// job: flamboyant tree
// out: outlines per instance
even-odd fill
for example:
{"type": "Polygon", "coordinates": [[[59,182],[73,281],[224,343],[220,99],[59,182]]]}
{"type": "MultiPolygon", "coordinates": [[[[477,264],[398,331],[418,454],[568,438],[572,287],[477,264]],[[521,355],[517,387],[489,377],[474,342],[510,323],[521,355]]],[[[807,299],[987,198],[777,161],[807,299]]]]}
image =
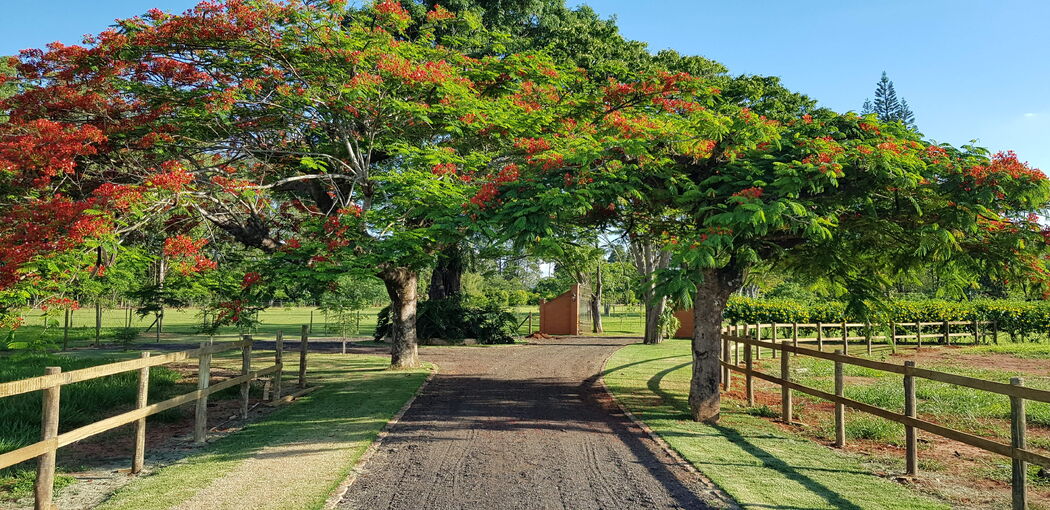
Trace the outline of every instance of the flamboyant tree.
{"type": "MultiPolygon", "coordinates": [[[[267,254],[266,267],[272,277],[305,271],[331,284],[343,273],[369,271],[384,280],[392,302],[393,366],[416,365],[414,329],[417,275],[440,250],[476,227],[464,207],[489,200],[497,183],[517,179],[517,167],[499,162],[503,147],[545,122],[532,105],[555,96],[561,74],[544,58],[526,55],[469,56],[462,48],[478,48],[496,41],[474,20],[436,7],[416,24],[398,2],[386,1],[352,10],[340,2],[291,3],[231,0],[203,3],[179,16],[154,10],[88,40],[87,46],[60,46],[25,53],[16,64],[20,92],[2,103],[13,117],[0,134],[0,165],[11,179],[5,246],[21,241],[20,226],[34,222],[37,247],[7,256],[0,266],[13,279],[41,276],[29,266],[56,253],[82,252],[104,242],[116,247],[127,232],[179,216],[267,254]]],[[[202,239],[180,238],[180,257],[201,257],[202,239]]],[[[237,308],[246,300],[228,300],[224,317],[242,317],[237,308]]],[[[211,270],[207,264],[194,264],[194,270],[211,270]]]]}
{"type": "MultiPolygon", "coordinates": [[[[681,74],[656,74],[625,83],[613,81],[575,101],[565,129],[557,122],[526,151],[524,178],[498,188],[504,205],[489,212],[509,226],[506,233],[524,244],[540,243],[564,224],[626,224],[672,253],[669,269],[661,276],[661,292],[691,301],[694,307],[693,374],[689,401],[695,420],[718,420],[719,349],[723,310],[729,295],[740,288],[749,269],[760,264],[785,266],[827,279],[849,296],[855,309],[881,294],[893,276],[929,264],[960,285],[987,274],[999,279],[1028,278],[1045,285],[1045,233],[1035,219],[1050,201],[1050,188],[1043,174],[1018,161],[1011,153],[988,156],[979,149],[931,145],[898,124],[884,125],[872,118],[821,110],[786,121],[759,115],[738,98],[727,97],[708,80],[681,74]]],[[[544,107],[558,110],[564,101],[544,107]]]]}

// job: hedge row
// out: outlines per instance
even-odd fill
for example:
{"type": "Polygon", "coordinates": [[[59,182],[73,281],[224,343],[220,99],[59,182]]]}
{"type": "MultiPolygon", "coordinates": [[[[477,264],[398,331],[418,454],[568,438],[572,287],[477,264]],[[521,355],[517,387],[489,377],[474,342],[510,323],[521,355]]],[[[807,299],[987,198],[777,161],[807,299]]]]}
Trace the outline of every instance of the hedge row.
{"type": "MultiPolygon", "coordinates": [[[[1014,337],[1050,333],[1050,301],[983,300],[963,302],[935,300],[899,301],[890,303],[885,310],[874,311],[869,320],[873,323],[894,321],[901,322],[980,321],[996,321],[999,331],[1008,333],[1014,337]]],[[[792,323],[833,323],[845,320],[851,322],[864,322],[865,318],[846,314],[844,304],[839,302],[806,303],[797,301],[770,299],[755,299],[737,296],[730,298],[723,316],[728,323],[768,323],[773,322],[792,323]]]]}

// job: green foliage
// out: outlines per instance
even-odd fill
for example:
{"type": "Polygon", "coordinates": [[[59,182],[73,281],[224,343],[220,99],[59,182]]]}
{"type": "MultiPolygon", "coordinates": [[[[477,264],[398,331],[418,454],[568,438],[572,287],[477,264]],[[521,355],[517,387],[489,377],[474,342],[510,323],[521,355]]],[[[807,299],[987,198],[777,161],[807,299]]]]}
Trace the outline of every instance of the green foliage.
{"type": "Polygon", "coordinates": [[[833,323],[845,320],[852,322],[916,322],[967,321],[995,322],[999,330],[1015,337],[1046,333],[1050,328],[1050,301],[981,300],[960,302],[939,300],[903,301],[890,302],[867,317],[848,312],[846,303],[836,301],[811,303],[784,299],[756,299],[734,296],[729,299],[724,315],[726,321],[732,323],[768,323],[772,322],[833,323]]]}
{"type": "MultiPolygon", "coordinates": [[[[428,339],[439,339],[456,341],[471,338],[475,339],[481,344],[506,344],[513,343],[518,321],[515,316],[497,304],[488,304],[480,306],[470,306],[461,299],[452,298],[441,300],[430,300],[419,302],[416,323],[417,338],[424,344],[428,339]]],[[[385,307],[378,314],[374,338],[378,341],[387,335],[391,326],[389,307],[385,307]]]]}
{"type": "Polygon", "coordinates": [[[680,326],[680,320],[675,315],[672,307],[665,307],[659,319],[659,333],[661,338],[671,338],[680,326]]]}

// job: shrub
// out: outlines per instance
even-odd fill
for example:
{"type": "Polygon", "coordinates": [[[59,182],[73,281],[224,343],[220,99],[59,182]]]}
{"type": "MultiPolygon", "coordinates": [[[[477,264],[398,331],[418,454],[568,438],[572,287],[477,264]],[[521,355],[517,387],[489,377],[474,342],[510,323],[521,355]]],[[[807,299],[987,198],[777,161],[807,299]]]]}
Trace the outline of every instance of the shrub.
{"type": "MultiPolygon", "coordinates": [[[[901,300],[890,303],[884,310],[876,310],[868,319],[872,324],[892,321],[900,323],[914,322],[969,321],[995,322],[999,330],[1015,337],[1044,333],[1050,329],[1050,301],[983,300],[962,302],[938,300],[901,300]]],[[[865,318],[847,314],[845,306],[842,302],[827,302],[809,303],[785,299],[757,299],[735,296],[728,301],[723,317],[727,322],[736,324],[777,323],[834,323],[846,320],[852,322],[863,322],[865,318]]]]}
{"type": "MultiPolygon", "coordinates": [[[[431,300],[420,302],[417,311],[417,338],[422,339],[438,338],[453,341],[473,338],[482,344],[502,344],[513,343],[517,324],[516,318],[499,304],[493,303],[472,306],[466,305],[460,297],[441,300],[431,300]]],[[[390,326],[388,305],[378,312],[377,325],[374,338],[378,341],[388,334],[390,326]]]]}

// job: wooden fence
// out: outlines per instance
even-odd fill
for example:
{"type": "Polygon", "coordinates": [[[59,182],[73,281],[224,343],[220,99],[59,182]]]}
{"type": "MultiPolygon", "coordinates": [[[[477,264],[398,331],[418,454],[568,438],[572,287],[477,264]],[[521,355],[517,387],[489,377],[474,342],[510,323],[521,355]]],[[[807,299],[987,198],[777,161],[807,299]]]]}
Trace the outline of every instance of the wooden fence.
{"type": "MultiPolygon", "coordinates": [[[[784,325],[725,326],[722,336],[722,388],[729,391],[732,383],[731,372],[744,374],[745,394],[749,405],[754,405],[754,377],[781,386],[781,419],[787,423],[793,422],[792,389],[835,403],[836,446],[845,446],[845,407],[851,408],[904,425],[906,434],[905,449],[907,475],[917,475],[918,465],[917,429],[1011,458],[1012,462],[1012,487],[1013,509],[1027,509],[1027,463],[1050,469],[1050,457],[1027,449],[1025,400],[1050,403],[1050,391],[1025,387],[1022,378],[1014,378],[1007,384],[919,368],[910,360],[901,365],[846,355],[850,338],[846,332],[839,336],[843,348],[831,353],[798,345],[797,329],[808,325],[796,324],[794,337],[776,342],[774,332],[768,342],[757,338],[764,327],[774,331],[784,325]],[[915,387],[917,378],[945,383],[1008,396],[1011,404],[1011,443],[1007,444],[946,427],[917,417],[916,412],[917,403],[915,387]],[[844,396],[843,365],[853,365],[901,375],[905,402],[903,412],[880,408],[844,396]],[[818,358],[834,362],[834,394],[795,383],[791,379],[791,357],[787,353],[818,358]],[[774,353],[780,352],[780,377],[753,370],[753,362],[763,347],[774,353]],[[744,366],[740,367],[739,352],[742,344],[744,366]],[[730,352],[739,353],[731,362],[730,352]]],[[[944,323],[920,323],[913,338],[920,342],[924,336],[921,329],[923,324],[938,324],[944,327],[944,323]]],[[[952,338],[951,333],[940,332],[940,338],[947,343],[952,338]]],[[[972,324],[975,338],[979,338],[979,324],[972,324]]]]}
{"type": "MultiPolygon", "coordinates": [[[[283,338],[278,331],[273,365],[254,371],[251,366],[252,338],[246,335],[242,340],[222,343],[202,342],[199,348],[153,356],[148,352],[142,352],[139,359],[117,362],[62,373],[61,367],[47,367],[43,376],[4,383],[0,383],[0,398],[37,391],[42,391],[42,441],[0,455],[0,470],[34,458],[38,459],[37,475],[34,492],[36,509],[53,509],[53,490],[57,449],[123,425],[135,423],[135,437],[131,471],[136,474],[143,469],[147,417],[190,402],[196,402],[193,438],[195,443],[205,443],[207,430],[207,401],[209,395],[240,384],[240,416],[246,419],[249,411],[248,398],[250,381],[272,373],[273,401],[281,400],[283,338]],[[59,434],[60,394],[61,386],[132,371],[139,371],[136,407],[132,410],[59,434]],[[149,405],[148,396],[150,367],[164,365],[193,358],[198,358],[198,390],[149,405]],[[241,350],[242,366],[240,375],[215,384],[210,384],[210,368],[213,354],[241,350]]],[[[304,325],[300,353],[299,387],[305,387],[307,331],[304,325]]]]}
{"type": "MultiPolygon", "coordinates": [[[[775,343],[779,340],[791,339],[793,346],[797,347],[799,341],[815,342],[819,351],[825,351],[825,343],[841,346],[843,353],[850,354],[850,342],[863,341],[867,353],[871,354],[874,342],[881,339],[895,350],[897,343],[914,341],[916,347],[922,347],[924,340],[929,344],[931,339],[947,346],[961,338],[970,338],[975,345],[989,338],[998,343],[998,328],[996,322],[960,321],[939,321],[941,322],[837,323],[800,323],[744,324],[736,327],[746,335],[750,335],[759,340],[765,338],[775,343]],[[804,333],[811,331],[814,336],[808,337],[800,336],[800,330],[804,333]]],[[[761,356],[760,349],[756,349],[756,356],[761,356]]],[[[772,355],[776,357],[776,349],[772,349],[772,355]]]]}

